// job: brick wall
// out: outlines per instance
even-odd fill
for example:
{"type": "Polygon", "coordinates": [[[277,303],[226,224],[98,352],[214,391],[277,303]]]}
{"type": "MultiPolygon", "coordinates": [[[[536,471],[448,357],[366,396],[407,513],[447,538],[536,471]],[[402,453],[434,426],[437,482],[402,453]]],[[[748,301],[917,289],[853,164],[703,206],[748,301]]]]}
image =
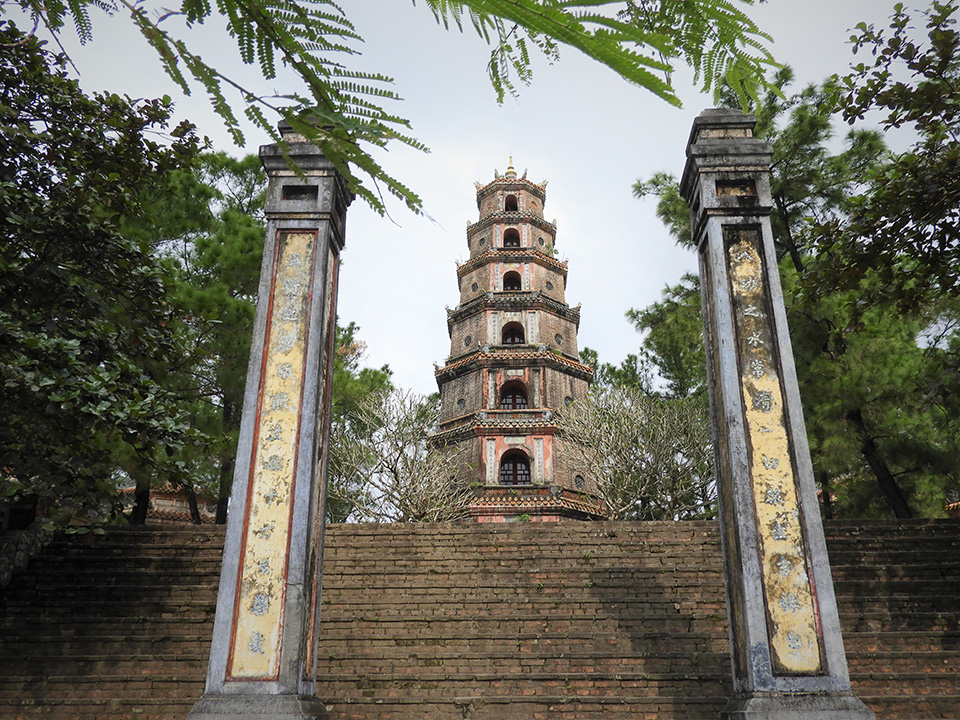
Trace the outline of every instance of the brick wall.
{"type": "MultiPolygon", "coordinates": [[[[330,707],[330,720],[510,720],[523,718],[633,720],[717,717],[730,691],[728,647],[718,531],[714,523],[569,523],[549,524],[337,525],[327,529],[318,692],[330,707]]],[[[221,532],[219,530],[112,531],[101,537],[60,538],[0,595],[0,718],[182,718],[202,692],[216,591],[221,532]]],[[[854,689],[883,719],[960,718],[960,521],[828,523],[828,539],[854,689]]]]}

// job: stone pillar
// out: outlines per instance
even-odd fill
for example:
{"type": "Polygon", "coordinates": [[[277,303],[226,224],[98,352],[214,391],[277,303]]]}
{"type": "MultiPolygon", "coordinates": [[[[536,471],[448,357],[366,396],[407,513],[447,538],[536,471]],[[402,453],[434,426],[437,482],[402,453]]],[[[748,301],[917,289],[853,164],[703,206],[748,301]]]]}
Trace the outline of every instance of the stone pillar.
{"type": "Polygon", "coordinates": [[[735,695],[721,716],[730,720],[870,719],[874,715],[851,692],[837,609],[810,460],[769,217],[771,202],[769,175],[772,146],[753,137],[754,118],[733,110],[706,110],[694,121],[680,190],[691,208],[691,233],[698,249],[725,572],[735,695]]]}
{"type": "Polygon", "coordinates": [[[266,239],[216,615],[205,694],[187,717],[191,720],[266,718],[273,720],[302,720],[326,716],[321,703],[314,699],[315,650],[319,612],[327,449],[339,255],[343,246],[346,209],[352,198],[342,177],[321,153],[283,123],[280,130],[302,177],[290,170],[279,145],[261,146],[260,157],[268,175],[266,239]]]}

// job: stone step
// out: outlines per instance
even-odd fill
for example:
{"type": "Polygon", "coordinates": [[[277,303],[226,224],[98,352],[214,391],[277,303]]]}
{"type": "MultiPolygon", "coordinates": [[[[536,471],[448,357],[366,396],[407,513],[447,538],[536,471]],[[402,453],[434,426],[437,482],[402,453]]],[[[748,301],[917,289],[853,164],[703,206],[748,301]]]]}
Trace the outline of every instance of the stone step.
{"type": "Polygon", "coordinates": [[[661,718],[682,718],[686,720],[716,720],[727,699],[697,696],[685,697],[673,695],[663,696],[654,695],[611,697],[571,694],[549,694],[545,693],[492,697],[463,694],[448,699],[423,696],[396,698],[359,698],[346,702],[332,698],[326,701],[331,718],[362,718],[366,720],[399,720],[403,718],[416,718],[420,720],[519,720],[543,719],[558,720],[643,720],[661,718]]]}
{"type": "MultiPolygon", "coordinates": [[[[2,648],[5,657],[14,658],[9,661],[0,661],[3,666],[15,673],[24,658],[34,658],[54,661],[59,658],[92,657],[101,653],[108,656],[126,654],[133,658],[207,656],[211,643],[210,632],[199,631],[181,635],[148,635],[134,636],[126,635],[82,637],[39,637],[35,640],[27,639],[4,640],[2,648]]],[[[212,621],[203,629],[212,631],[212,621]]]]}
{"type": "Polygon", "coordinates": [[[82,676],[137,677],[159,675],[187,675],[194,677],[205,678],[209,652],[185,652],[178,646],[176,654],[152,653],[148,655],[102,654],[63,654],[53,658],[32,656],[16,661],[0,661],[0,670],[5,677],[11,677],[14,673],[18,678],[66,675],[82,676]]]}
{"type": "Polygon", "coordinates": [[[960,654],[955,650],[918,649],[899,651],[847,651],[848,667],[851,673],[872,673],[879,666],[890,672],[908,672],[922,668],[941,672],[960,673],[960,654]]]}
{"type": "Polygon", "coordinates": [[[929,694],[906,694],[890,695],[885,693],[881,695],[872,695],[858,694],[859,699],[876,714],[877,720],[902,720],[915,718],[922,720],[955,720],[960,717],[960,694],[933,695],[929,694]]]}
{"type": "Polygon", "coordinates": [[[951,651],[955,652],[960,651],[960,632],[956,631],[937,633],[930,633],[922,631],[914,631],[908,632],[898,629],[894,630],[878,631],[844,632],[844,644],[848,652],[856,651],[865,652],[894,651],[907,651],[914,650],[928,652],[951,651]]]}
{"type": "MultiPolygon", "coordinates": [[[[327,535],[318,681],[334,720],[530,720],[534,718],[626,720],[716,718],[730,693],[728,638],[717,523],[591,523],[538,526],[527,525],[329,526],[327,535]]],[[[61,539],[16,580],[20,585],[0,592],[0,674],[0,717],[68,719],[182,718],[202,691],[216,592],[222,529],[181,531],[110,531],[105,536],[61,539]],[[156,696],[175,687],[181,698],[156,696]]],[[[850,669],[858,693],[871,697],[880,720],[957,719],[957,650],[960,646],[957,553],[948,550],[960,541],[960,523],[881,523],[875,536],[859,524],[828,526],[850,669]]]]}
{"type": "Polygon", "coordinates": [[[119,701],[115,699],[84,699],[26,698],[10,700],[0,698],[0,716],[6,720],[32,720],[36,718],[45,718],[49,720],[104,720],[108,718],[119,720],[133,719],[142,720],[179,720],[185,717],[197,699],[163,698],[144,697],[126,701],[119,701]]]}
{"type": "MultiPolygon", "coordinates": [[[[416,718],[420,720],[528,720],[532,718],[547,718],[554,720],[653,720],[665,718],[682,718],[686,720],[715,720],[727,702],[725,698],[661,696],[633,697],[602,697],[536,694],[529,695],[491,697],[462,695],[449,700],[423,696],[392,698],[325,699],[332,718],[362,718],[366,720],[398,720],[402,718],[416,718]]],[[[932,720],[936,718],[957,718],[960,696],[930,698],[920,695],[893,699],[869,697],[861,698],[877,715],[878,720],[932,720]]]]}
{"type": "Polygon", "coordinates": [[[134,577],[145,572],[153,572],[172,575],[181,573],[198,574],[219,573],[221,566],[221,557],[210,555],[189,558],[133,555],[128,556],[114,555],[93,558],[89,557],[70,557],[44,558],[42,564],[34,563],[17,577],[21,583],[43,579],[52,572],[62,574],[66,577],[87,577],[108,579],[114,577],[134,577]],[[126,563],[125,569],[118,569],[117,562],[126,563]]]}
{"type": "Polygon", "coordinates": [[[140,677],[109,675],[53,675],[21,676],[13,678],[0,678],[0,696],[7,698],[17,697],[22,699],[33,698],[40,700],[51,698],[132,700],[144,698],[199,698],[203,691],[205,672],[191,675],[185,674],[168,675],[156,674],[140,677]]]}
{"type": "Polygon", "coordinates": [[[639,696],[668,694],[657,691],[665,690],[670,694],[685,696],[728,697],[731,691],[731,680],[721,667],[712,673],[699,672],[683,673],[621,672],[573,672],[562,675],[519,668],[516,672],[507,672],[488,669],[461,671],[436,668],[434,672],[418,669],[414,672],[381,672],[373,675],[333,674],[318,676],[317,695],[321,697],[354,697],[368,695],[397,696],[389,691],[401,689],[414,695],[453,696],[460,694],[482,695],[486,698],[532,694],[558,695],[571,694],[609,694],[615,696],[639,696]]]}
{"type": "Polygon", "coordinates": [[[888,698],[915,694],[917,686],[922,686],[925,694],[932,696],[948,695],[957,690],[957,677],[954,673],[937,671],[917,672],[883,672],[874,670],[868,673],[858,672],[850,672],[851,684],[855,693],[870,696],[883,696],[888,698]]]}
{"type": "Polygon", "coordinates": [[[910,614],[892,613],[881,611],[852,614],[845,613],[841,607],[840,618],[841,628],[844,633],[879,632],[888,631],[892,626],[902,630],[921,630],[929,632],[946,633],[954,633],[960,630],[960,614],[945,615],[940,613],[920,613],[910,614]]]}

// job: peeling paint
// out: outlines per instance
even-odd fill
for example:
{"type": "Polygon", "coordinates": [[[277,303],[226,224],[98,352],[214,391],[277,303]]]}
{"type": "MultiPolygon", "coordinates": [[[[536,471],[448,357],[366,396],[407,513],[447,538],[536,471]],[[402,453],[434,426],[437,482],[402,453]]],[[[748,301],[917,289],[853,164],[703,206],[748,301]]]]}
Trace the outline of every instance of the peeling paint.
{"type": "Polygon", "coordinates": [[[760,543],[759,549],[771,647],[771,661],[775,673],[801,675],[821,672],[821,639],[818,632],[815,603],[804,553],[795,475],[792,462],[781,386],[778,375],[772,327],[765,303],[762,261],[759,252],[759,232],[754,229],[731,229],[727,254],[737,333],[737,346],[750,460],[750,472],[760,543]]]}
{"type": "Polygon", "coordinates": [[[253,504],[246,524],[230,674],[235,679],[272,677],[278,673],[283,620],[282,613],[285,566],[283,562],[271,562],[284,559],[288,542],[303,375],[306,357],[307,295],[315,234],[287,232],[280,236],[267,350],[265,354],[257,437],[252,467],[251,497],[263,498],[264,502],[253,504]]]}

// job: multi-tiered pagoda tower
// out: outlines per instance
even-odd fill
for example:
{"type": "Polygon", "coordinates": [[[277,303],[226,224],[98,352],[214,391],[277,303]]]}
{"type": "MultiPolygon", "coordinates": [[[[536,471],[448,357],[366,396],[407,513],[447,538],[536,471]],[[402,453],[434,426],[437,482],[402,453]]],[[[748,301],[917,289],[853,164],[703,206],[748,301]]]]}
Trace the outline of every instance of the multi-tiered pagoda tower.
{"type": "Polygon", "coordinates": [[[439,432],[433,437],[436,443],[459,446],[464,458],[464,481],[478,483],[478,492],[469,512],[478,521],[586,519],[603,516],[589,473],[577,468],[571,452],[556,435],[557,412],[586,395],[593,371],[578,361],[577,336],[580,307],[572,308],[565,301],[567,264],[554,258],[556,226],[543,217],[547,181],[537,184],[517,175],[511,161],[509,169],[484,186],[477,183],[478,221],[467,226],[468,260],[457,267],[461,304],[447,312],[451,349],[447,363],[436,371],[442,402],[439,432]]]}

